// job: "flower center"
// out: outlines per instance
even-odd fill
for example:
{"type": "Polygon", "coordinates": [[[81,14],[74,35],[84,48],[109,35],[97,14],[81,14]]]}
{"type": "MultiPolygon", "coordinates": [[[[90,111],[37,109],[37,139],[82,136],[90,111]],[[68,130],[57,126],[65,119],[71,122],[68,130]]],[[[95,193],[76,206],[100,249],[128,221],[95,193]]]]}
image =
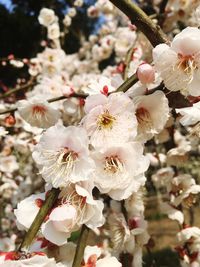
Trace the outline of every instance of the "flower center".
{"type": "Polygon", "coordinates": [[[61,178],[65,177],[66,180],[69,177],[73,171],[75,167],[75,162],[77,161],[78,157],[78,153],[75,152],[71,150],[67,147],[64,147],[56,152],[51,150],[43,150],[43,154],[46,159],[47,166],[42,171],[42,173],[48,176],[52,176],[53,174],[55,181],[61,178]]]}
{"type": "Polygon", "coordinates": [[[75,209],[76,209],[77,213],[75,224],[79,224],[83,219],[84,218],[87,206],[86,199],[87,201],[87,197],[84,197],[80,195],[79,196],[75,189],[72,189],[72,191],[70,193],[68,192],[65,193],[63,189],[63,196],[61,200],[61,205],[66,204],[72,205],[75,209]]]}
{"type": "Polygon", "coordinates": [[[65,148],[64,149],[61,155],[62,155],[62,163],[66,163],[68,162],[75,161],[77,159],[78,155],[77,153],[71,150],[70,151],[67,147],[65,148]]]}
{"type": "Polygon", "coordinates": [[[182,54],[178,54],[178,60],[179,58],[178,67],[180,69],[187,74],[188,74],[192,75],[194,70],[198,68],[194,59],[194,56],[192,55],[183,56],[182,54]]]}
{"type": "Polygon", "coordinates": [[[142,107],[141,107],[137,109],[136,112],[136,117],[139,125],[144,127],[146,128],[150,128],[151,130],[152,126],[152,122],[150,114],[148,110],[142,107]]]}
{"type": "Polygon", "coordinates": [[[47,68],[47,70],[49,73],[50,74],[54,74],[56,71],[55,67],[51,65],[50,64],[47,68]]]}
{"type": "Polygon", "coordinates": [[[53,55],[49,55],[49,57],[48,58],[51,63],[52,61],[53,63],[54,59],[53,55]]]}
{"type": "Polygon", "coordinates": [[[115,174],[116,172],[124,170],[123,169],[123,164],[118,157],[119,156],[109,156],[111,157],[106,157],[105,160],[104,170],[107,172],[115,174]]]}
{"type": "Polygon", "coordinates": [[[191,193],[190,193],[188,197],[184,199],[184,204],[187,208],[191,208],[196,202],[197,198],[197,196],[191,193]]]}
{"type": "Polygon", "coordinates": [[[39,114],[43,116],[44,116],[47,110],[45,106],[36,105],[32,107],[32,111],[33,115],[39,114]]]}
{"type": "Polygon", "coordinates": [[[98,127],[100,130],[105,129],[112,129],[114,121],[116,120],[116,118],[110,114],[108,110],[105,111],[105,112],[98,117],[98,127]]]}
{"type": "Polygon", "coordinates": [[[176,197],[177,197],[181,194],[183,193],[184,188],[182,184],[176,185],[172,184],[172,188],[171,193],[176,197]]]}

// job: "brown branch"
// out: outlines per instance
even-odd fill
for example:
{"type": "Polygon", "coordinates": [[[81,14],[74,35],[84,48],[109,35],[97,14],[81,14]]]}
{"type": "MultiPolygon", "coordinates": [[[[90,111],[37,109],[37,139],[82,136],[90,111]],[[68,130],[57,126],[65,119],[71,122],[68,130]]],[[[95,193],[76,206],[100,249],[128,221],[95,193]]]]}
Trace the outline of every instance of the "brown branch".
{"type": "Polygon", "coordinates": [[[152,20],[146,15],[146,13],[130,0],[110,0],[115,6],[119,8],[122,12],[128,16],[131,21],[147,38],[154,47],[159,44],[168,42],[168,38],[158,25],[154,24],[152,20]]]}
{"type": "MultiPolygon", "coordinates": [[[[123,84],[121,84],[115,92],[125,92],[138,81],[136,74],[134,74],[128,78],[123,84]]],[[[50,103],[66,99],[72,97],[81,98],[85,98],[89,95],[85,94],[80,94],[74,93],[68,96],[61,96],[57,97],[47,100],[50,103]]],[[[8,109],[4,111],[0,112],[0,115],[3,115],[8,113],[12,113],[18,110],[16,109],[18,108],[14,108],[12,109],[8,109]]]]}
{"type": "Polygon", "coordinates": [[[2,95],[0,95],[0,99],[3,99],[11,95],[12,94],[17,92],[20,91],[27,89],[37,84],[36,83],[36,82],[32,80],[30,81],[26,84],[16,88],[10,89],[9,91],[2,95]]]}
{"type": "MultiPolygon", "coordinates": [[[[49,100],[46,101],[49,103],[50,103],[66,99],[71,97],[80,98],[85,98],[89,95],[84,94],[80,94],[74,93],[68,96],[61,96],[49,99],[49,100]]],[[[0,112],[0,115],[3,115],[9,113],[13,113],[18,110],[16,109],[18,108],[14,108],[12,109],[8,109],[4,111],[0,112]]]]}
{"type": "Polygon", "coordinates": [[[138,80],[138,79],[136,74],[134,74],[128,78],[125,82],[121,84],[115,92],[125,92],[132,86],[139,81],[138,80]]]}
{"type": "Polygon", "coordinates": [[[75,255],[72,267],[80,267],[81,265],[81,264],[83,257],[84,251],[86,246],[89,233],[90,230],[89,229],[86,225],[83,225],[82,228],[80,236],[78,242],[75,255]]]}
{"type": "Polygon", "coordinates": [[[162,0],[159,7],[160,7],[160,14],[158,16],[158,23],[160,26],[161,27],[162,27],[164,23],[166,18],[166,14],[165,10],[168,3],[168,0],[162,0]]]}
{"type": "Polygon", "coordinates": [[[25,235],[24,239],[21,244],[18,250],[18,251],[27,250],[31,244],[33,240],[37,234],[43,222],[49,211],[50,211],[58,197],[60,190],[58,189],[52,188],[48,193],[47,197],[43,205],[40,209],[34,220],[29,229],[25,235]]]}
{"type": "Polygon", "coordinates": [[[168,3],[168,0],[162,0],[159,7],[160,9],[160,14],[166,13],[165,12],[165,10],[168,3]]]}

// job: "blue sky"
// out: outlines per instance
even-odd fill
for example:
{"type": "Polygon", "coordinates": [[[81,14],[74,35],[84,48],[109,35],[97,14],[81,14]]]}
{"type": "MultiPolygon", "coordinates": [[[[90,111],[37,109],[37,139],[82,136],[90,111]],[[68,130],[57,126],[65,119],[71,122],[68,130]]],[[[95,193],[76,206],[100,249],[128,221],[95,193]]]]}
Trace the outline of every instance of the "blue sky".
{"type": "Polygon", "coordinates": [[[0,0],[0,4],[2,4],[6,6],[8,10],[9,9],[11,8],[11,0],[0,0]]]}

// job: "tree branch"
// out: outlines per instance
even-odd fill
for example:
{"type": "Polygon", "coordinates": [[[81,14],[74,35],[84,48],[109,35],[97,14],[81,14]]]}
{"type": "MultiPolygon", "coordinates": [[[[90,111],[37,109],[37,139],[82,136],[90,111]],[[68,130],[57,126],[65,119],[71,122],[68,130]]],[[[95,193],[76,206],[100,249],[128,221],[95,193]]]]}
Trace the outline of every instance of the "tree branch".
{"type": "Polygon", "coordinates": [[[168,3],[168,0],[162,0],[159,7],[160,7],[160,12],[159,12],[160,14],[158,16],[158,23],[160,26],[161,27],[162,27],[164,23],[166,18],[166,14],[165,10],[168,3]]]}
{"type": "MultiPolygon", "coordinates": [[[[49,99],[49,100],[46,101],[49,103],[50,103],[66,99],[71,97],[80,98],[85,98],[89,95],[85,94],[80,94],[74,93],[68,96],[61,96],[49,99]]],[[[3,115],[8,113],[12,113],[18,110],[16,109],[18,108],[14,108],[12,109],[8,109],[4,111],[0,112],[0,115],[3,115]]]]}
{"type": "Polygon", "coordinates": [[[160,4],[160,14],[166,13],[165,12],[165,10],[168,3],[168,0],[162,0],[160,4]]]}
{"type": "Polygon", "coordinates": [[[154,24],[152,20],[146,15],[146,13],[130,0],[110,0],[114,5],[120,9],[123,13],[127,15],[133,24],[147,37],[150,42],[154,47],[159,44],[168,42],[168,38],[158,25],[154,24]]]}
{"type": "MultiPolygon", "coordinates": [[[[128,78],[123,84],[121,84],[115,92],[121,92],[119,91],[125,92],[138,81],[136,74],[134,74],[128,78]]],[[[84,98],[85,98],[89,95],[85,94],[80,94],[74,93],[68,96],[61,96],[57,97],[47,100],[50,103],[66,99],[71,97],[84,98]]],[[[0,115],[3,115],[8,113],[12,113],[18,110],[16,109],[18,108],[14,108],[12,109],[8,109],[4,111],[0,112],[0,115]]]]}
{"type": "Polygon", "coordinates": [[[80,236],[78,242],[75,255],[72,267],[80,267],[81,265],[81,264],[83,257],[84,251],[86,246],[89,233],[90,230],[89,229],[86,225],[83,225],[82,228],[80,236]]]}
{"type": "Polygon", "coordinates": [[[119,92],[125,92],[132,86],[139,81],[138,80],[138,79],[136,74],[134,74],[128,78],[125,82],[121,84],[115,92],[112,93],[119,92]]]}
{"type": "Polygon", "coordinates": [[[128,77],[128,74],[130,63],[131,62],[135,47],[136,46],[134,46],[130,48],[128,52],[124,63],[125,63],[125,67],[123,75],[124,80],[126,81],[128,77]]]}
{"type": "Polygon", "coordinates": [[[47,197],[44,203],[40,209],[37,215],[34,220],[29,229],[25,235],[24,239],[21,244],[18,250],[20,251],[25,250],[27,250],[31,244],[34,238],[37,234],[43,222],[49,211],[50,211],[58,197],[60,190],[58,189],[52,188],[48,193],[47,197]]]}
{"type": "Polygon", "coordinates": [[[3,99],[11,95],[12,94],[17,92],[23,90],[27,89],[35,85],[37,85],[35,84],[37,83],[32,80],[31,79],[28,83],[19,87],[11,89],[7,92],[1,95],[0,94],[0,99],[3,99]]]}

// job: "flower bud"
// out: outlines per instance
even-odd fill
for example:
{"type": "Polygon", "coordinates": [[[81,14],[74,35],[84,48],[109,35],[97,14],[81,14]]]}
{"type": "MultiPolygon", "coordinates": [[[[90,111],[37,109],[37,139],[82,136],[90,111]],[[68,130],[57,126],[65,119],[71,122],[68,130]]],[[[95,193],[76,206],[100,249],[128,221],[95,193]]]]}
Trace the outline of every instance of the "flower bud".
{"type": "Polygon", "coordinates": [[[143,84],[148,84],[154,82],[155,78],[155,72],[152,66],[146,63],[143,63],[145,64],[141,64],[138,68],[137,70],[137,74],[139,81],[143,84]]]}

